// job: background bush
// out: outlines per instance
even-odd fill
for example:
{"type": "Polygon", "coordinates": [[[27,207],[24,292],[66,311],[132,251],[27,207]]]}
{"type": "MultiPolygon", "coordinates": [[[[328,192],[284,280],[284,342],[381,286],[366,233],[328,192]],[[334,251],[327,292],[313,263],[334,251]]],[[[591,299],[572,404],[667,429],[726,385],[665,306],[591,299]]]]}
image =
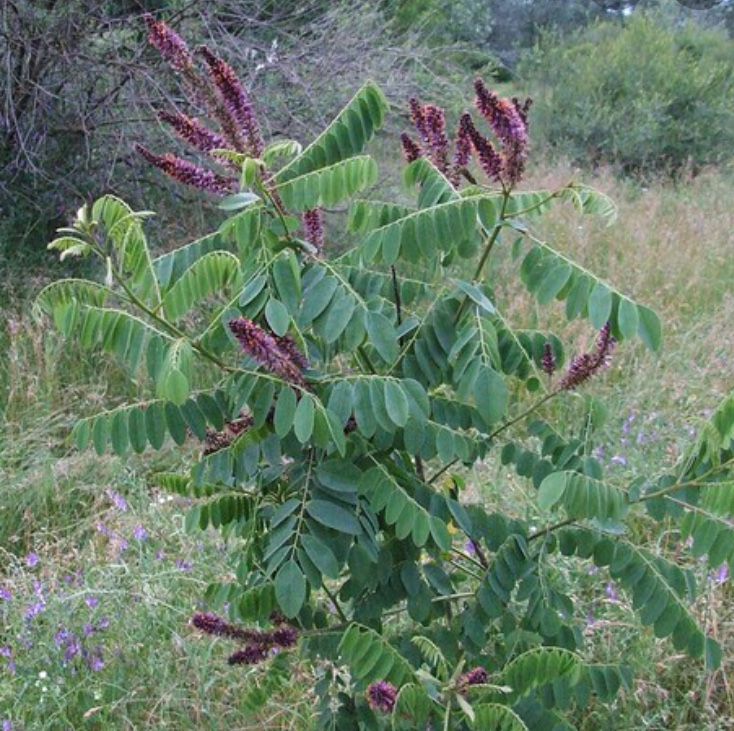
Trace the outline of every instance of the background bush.
{"type": "Polygon", "coordinates": [[[522,66],[521,74],[533,88],[536,100],[535,117],[542,138],[554,152],[563,154],[582,164],[611,163],[627,173],[649,175],[657,172],[676,173],[688,165],[695,169],[730,158],[734,141],[734,48],[724,32],[688,23],[677,25],[660,13],[635,14],[626,23],[610,22],[597,23],[563,43],[557,36],[546,36],[522,66]]]}

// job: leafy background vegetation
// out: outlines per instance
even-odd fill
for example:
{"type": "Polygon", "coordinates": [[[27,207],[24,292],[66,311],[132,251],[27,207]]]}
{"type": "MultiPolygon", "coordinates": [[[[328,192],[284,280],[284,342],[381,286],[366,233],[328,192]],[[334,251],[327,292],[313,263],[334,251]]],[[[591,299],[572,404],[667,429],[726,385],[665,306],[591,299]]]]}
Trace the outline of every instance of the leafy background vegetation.
{"type": "MultiPolygon", "coordinates": [[[[181,520],[188,501],[159,491],[150,476],[177,464],[178,449],[123,460],[109,455],[101,460],[71,448],[67,435],[76,418],[102,410],[110,393],[136,395],[116,365],[51,337],[29,313],[28,299],[55,273],[44,248],[51,230],[73,218],[72,201],[111,190],[159,212],[154,238],[170,248],[215,225],[221,214],[208,202],[163,183],[132,156],[131,141],[163,139],[150,107],[179,93],[157,76],[137,18],[141,9],[121,3],[16,4],[3,6],[3,26],[17,29],[0,40],[5,59],[24,54],[59,53],[36,65],[41,77],[25,78],[33,63],[6,78],[2,160],[4,306],[0,515],[0,637],[23,635],[23,650],[0,660],[0,717],[20,728],[309,728],[313,722],[312,688],[317,680],[284,656],[268,669],[227,668],[224,646],[193,638],[186,623],[208,584],[231,574],[218,534],[189,534],[181,520]],[[63,665],[65,629],[84,635],[90,661],[72,673],[63,665]],[[60,27],[79,33],[58,47],[37,38],[62,38],[60,27]],[[151,76],[152,86],[141,82],[131,68],[151,76]]],[[[607,14],[585,3],[565,3],[560,17],[551,2],[490,3],[490,15],[477,22],[475,4],[460,4],[462,22],[445,23],[442,7],[405,3],[352,7],[256,3],[152,4],[192,37],[211,38],[250,82],[260,105],[268,110],[272,132],[306,140],[368,76],[375,77],[402,111],[409,92],[441,102],[475,73],[496,74],[503,89],[536,95],[536,157],[527,187],[547,188],[583,177],[619,202],[619,221],[611,228],[558,206],[543,220],[541,233],[640,301],[654,302],[665,325],[664,350],[658,357],[637,346],[625,346],[610,372],[595,385],[592,409],[602,436],[598,458],[621,477],[660,470],[674,458],[731,387],[731,181],[725,142],[731,133],[729,2],[707,12],[688,12],[676,4],[621,6],[607,14]],[[663,51],[639,56],[639,65],[625,63],[625,49],[641,46],[663,51]]],[[[706,590],[694,609],[699,620],[724,648],[723,667],[711,673],[635,625],[629,600],[605,571],[582,573],[569,562],[562,576],[588,617],[586,632],[595,637],[601,663],[626,655],[636,678],[611,707],[594,702],[574,719],[580,728],[731,728],[734,706],[730,683],[732,638],[731,587],[726,571],[691,565],[706,590]]],[[[533,509],[514,471],[492,457],[466,477],[466,491],[525,518],[533,509]]],[[[401,197],[392,139],[375,149],[385,181],[401,197]]],[[[516,297],[512,312],[545,327],[555,322],[529,299],[516,297]]],[[[643,525],[651,552],[664,551],[669,540],[664,521],[643,525]]],[[[558,407],[561,424],[590,411],[589,401],[580,398],[558,407]]],[[[493,266],[512,265],[500,256],[493,266]]]]}

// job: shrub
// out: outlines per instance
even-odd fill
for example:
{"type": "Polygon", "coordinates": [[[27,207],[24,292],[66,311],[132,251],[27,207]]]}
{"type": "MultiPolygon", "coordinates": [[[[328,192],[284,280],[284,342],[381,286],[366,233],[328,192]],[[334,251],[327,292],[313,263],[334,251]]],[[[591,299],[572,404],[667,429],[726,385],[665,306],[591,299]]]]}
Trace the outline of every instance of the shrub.
{"type": "Polygon", "coordinates": [[[624,24],[609,22],[597,24],[562,44],[548,36],[524,63],[521,72],[537,91],[537,113],[542,135],[553,150],[570,157],[578,164],[610,163],[627,173],[642,174],[662,172],[675,174],[688,164],[695,169],[730,158],[734,143],[734,48],[724,33],[699,27],[692,23],[674,27],[655,15],[637,13],[624,24]]]}
{"type": "Polygon", "coordinates": [[[625,664],[595,664],[560,570],[565,561],[592,561],[631,595],[642,624],[711,668],[720,663],[719,645],[699,627],[691,602],[696,592],[689,560],[706,554],[712,567],[733,559],[731,441],[734,430],[734,398],[718,409],[683,459],[662,476],[641,475],[629,484],[616,483],[589,452],[594,424],[584,423],[582,440],[543,419],[549,403],[583,388],[605,368],[616,344],[638,336],[654,350],[661,345],[657,316],[531,233],[532,220],[561,200],[611,220],[615,209],[607,198],[579,184],[538,192],[518,191],[527,150],[527,103],[500,99],[477,80],[476,105],[483,120],[464,113],[451,149],[443,109],[410,100],[418,138],[403,135],[407,186],[418,191],[415,206],[369,200],[353,201],[348,229],[356,243],[335,257],[321,217],[376,183],[376,164],[362,152],[386,118],[387,105],[378,87],[368,82],[310,146],[280,139],[265,145],[248,96],[229,66],[202,50],[203,68],[166,26],[152,25],[152,38],[192,88],[209,97],[221,130],[186,135],[201,147],[219,133],[230,149],[208,151],[225,164],[218,172],[145,150],[143,156],[174,178],[223,195],[219,207],[231,213],[216,233],[152,260],[144,233],[145,214],[108,195],[81,209],[74,226],[50,245],[63,253],[96,257],[104,266],[106,281],[63,280],[50,285],[38,296],[38,309],[51,317],[64,336],[113,355],[127,365],[144,398],[81,420],[72,433],[78,447],[123,454],[197,442],[189,469],[157,477],[160,485],[195,501],[185,520],[189,528],[222,530],[240,568],[207,590],[209,609],[192,617],[193,628],[231,643],[230,665],[259,665],[278,653],[295,652],[322,672],[315,688],[323,728],[551,728],[563,723],[564,712],[595,696],[606,702],[631,681],[625,664]],[[558,335],[510,326],[484,271],[495,247],[509,246],[521,260],[519,280],[541,306],[564,300],[567,319],[584,318],[600,331],[594,346],[567,362],[558,335]],[[522,517],[465,498],[460,471],[494,454],[527,479],[536,510],[522,517]],[[656,555],[642,547],[641,517],[646,509],[654,519],[674,522],[669,553],[656,555]]]}

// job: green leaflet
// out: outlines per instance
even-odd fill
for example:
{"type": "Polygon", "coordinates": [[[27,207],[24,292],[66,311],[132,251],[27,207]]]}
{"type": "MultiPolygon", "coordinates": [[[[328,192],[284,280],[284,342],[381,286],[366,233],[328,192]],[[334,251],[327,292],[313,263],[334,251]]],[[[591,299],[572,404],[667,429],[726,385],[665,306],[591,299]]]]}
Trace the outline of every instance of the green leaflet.
{"type": "Polygon", "coordinates": [[[297,211],[306,211],[321,207],[332,207],[374,184],[377,179],[377,166],[373,159],[367,156],[360,156],[350,158],[288,180],[278,185],[276,190],[288,208],[297,211]]]}
{"type": "Polygon", "coordinates": [[[379,87],[372,82],[367,82],[355,95],[329,126],[299,155],[279,171],[275,177],[280,184],[292,179],[352,157],[361,153],[376,131],[382,126],[388,106],[387,102],[379,87]]]}
{"type": "Polygon", "coordinates": [[[608,320],[611,324],[613,335],[620,340],[638,335],[649,349],[659,350],[661,343],[661,329],[658,317],[652,310],[636,303],[545,243],[536,240],[523,260],[520,271],[522,281],[542,305],[554,299],[565,300],[567,318],[587,317],[595,328],[600,329],[608,320]]]}
{"type": "Polygon", "coordinates": [[[546,510],[560,504],[571,518],[594,518],[604,521],[619,521],[625,516],[628,506],[624,492],[605,483],[577,472],[564,471],[551,473],[541,483],[538,494],[538,504],[546,510]]]}
{"type": "Polygon", "coordinates": [[[240,270],[239,261],[234,255],[224,251],[213,251],[205,254],[185,270],[165,294],[163,300],[163,308],[167,318],[173,321],[180,319],[209,296],[234,290],[239,286],[240,270]]]}
{"type": "Polygon", "coordinates": [[[372,629],[354,623],[350,625],[343,635],[339,645],[339,652],[344,662],[349,665],[354,675],[361,683],[366,684],[375,680],[386,680],[399,687],[413,678],[413,671],[403,657],[372,629]]]}

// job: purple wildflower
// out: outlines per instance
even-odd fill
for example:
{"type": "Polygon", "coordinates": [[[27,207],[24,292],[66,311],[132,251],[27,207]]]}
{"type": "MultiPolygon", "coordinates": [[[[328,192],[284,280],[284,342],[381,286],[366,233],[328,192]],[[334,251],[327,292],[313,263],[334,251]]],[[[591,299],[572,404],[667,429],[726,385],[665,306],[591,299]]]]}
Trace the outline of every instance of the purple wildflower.
{"type": "Polygon", "coordinates": [[[541,364],[543,370],[548,376],[552,376],[556,369],[556,358],[551,343],[545,342],[541,364]]]}
{"type": "Polygon", "coordinates": [[[96,631],[104,631],[109,628],[110,622],[108,618],[104,617],[100,619],[95,628],[96,631]]]}
{"type": "Polygon", "coordinates": [[[561,381],[560,390],[574,390],[584,383],[597,373],[608,365],[612,353],[617,341],[612,337],[610,324],[608,322],[600,331],[595,350],[575,357],[571,363],[567,372],[561,381]]]}
{"type": "Polygon", "coordinates": [[[404,155],[407,162],[411,163],[423,156],[423,152],[421,148],[410,136],[403,132],[400,137],[404,155]]]}
{"type": "Polygon", "coordinates": [[[136,144],[135,148],[138,153],[151,164],[161,170],[170,177],[180,182],[202,190],[221,195],[229,194],[234,188],[235,181],[208,170],[169,153],[162,155],[155,154],[140,144],[136,144]]]}
{"type": "Polygon", "coordinates": [[[155,555],[156,560],[160,561],[164,561],[166,559],[166,555],[164,550],[160,549],[156,552],[156,557],[155,555]]]}
{"type": "Polygon", "coordinates": [[[476,545],[474,541],[470,539],[466,542],[465,546],[465,550],[468,555],[473,556],[477,556],[477,549],[476,545]]]}
{"type": "Polygon", "coordinates": [[[133,535],[134,539],[140,542],[143,542],[147,540],[149,536],[148,532],[144,526],[139,524],[133,529],[133,535]]]}
{"type": "Polygon", "coordinates": [[[190,572],[193,568],[193,564],[190,562],[181,559],[177,559],[175,563],[176,568],[177,568],[183,572],[190,572]]]}
{"type": "Polygon", "coordinates": [[[614,583],[610,581],[606,584],[605,591],[608,600],[612,603],[619,603],[619,596],[614,583]]]}
{"type": "Polygon", "coordinates": [[[181,139],[200,151],[208,153],[215,149],[222,149],[227,147],[227,142],[222,136],[204,126],[196,119],[178,112],[174,113],[161,110],[158,114],[159,119],[171,126],[181,139]]]}
{"type": "Polygon", "coordinates": [[[210,76],[230,114],[235,118],[241,127],[247,140],[248,152],[255,157],[260,157],[264,148],[264,144],[251,100],[231,66],[216,56],[205,46],[201,46],[196,50],[203,58],[209,68],[210,76]]]}
{"type": "Polygon", "coordinates": [[[98,646],[93,652],[88,655],[87,660],[89,668],[94,672],[99,672],[104,669],[105,665],[102,648],[98,646]]]}
{"type": "Polygon", "coordinates": [[[302,218],[305,231],[305,239],[320,253],[323,251],[325,238],[324,229],[323,216],[320,209],[314,209],[305,212],[302,218]]]}
{"type": "Polygon", "coordinates": [[[613,464],[624,467],[627,466],[628,462],[626,458],[622,455],[617,454],[610,459],[610,463],[613,464]]]}
{"type": "Polygon", "coordinates": [[[3,720],[2,731],[13,731],[13,725],[11,721],[12,720],[7,719],[3,720]]]}
{"type": "Polygon", "coordinates": [[[110,529],[102,523],[98,523],[96,528],[98,532],[106,537],[110,538],[114,535],[110,529]]]}
{"type": "Polygon", "coordinates": [[[156,21],[151,14],[145,14],[144,19],[148,26],[149,30],[148,42],[158,50],[163,58],[177,71],[181,72],[189,70],[193,65],[193,59],[186,44],[181,37],[162,21],[156,21]]]}
{"type": "Polygon", "coordinates": [[[11,591],[6,587],[0,586],[0,600],[7,602],[12,601],[13,597],[11,591]]]}
{"type": "Polygon", "coordinates": [[[27,555],[25,560],[26,564],[29,568],[33,568],[37,566],[40,561],[39,556],[34,552],[32,552],[27,555]]]}
{"type": "Polygon", "coordinates": [[[99,604],[99,598],[90,596],[85,598],[85,602],[87,606],[91,609],[95,609],[99,604]]]}
{"type": "Polygon", "coordinates": [[[367,699],[369,704],[372,709],[384,713],[391,713],[394,708],[397,698],[397,689],[390,683],[386,681],[378,681],[367,687],[367,699]]]}
{"type": "Polygon", "coordinates": [[[26,620],[29,622],[31,621],[44,612],[46,608],[46,603],[42,600],[40,600],[28,606],[26,610],[24,615],[26,620]]]}
{"type": "Polygon", "coordinates": [[[289,382],[305,388],[305,382],[300,369],[287,354],[278,345],[273,336],[269,334],[254,322],[246,318],[239,318],[229,322],[230,329],[240,343],[246,353],[272,373],[289,382]]]}
{"type": "Polygon", "coordinates": [[[715,583],[721,585],[727,582],[729,578],[729,568],[727,563],[723,563],[719,568],[714,577],[715,583]]]}
{"type": "Polygon", "coordinates": [[[107,489],[106,493],[110,500],[118,511],[123,512],[127,512],[128,508],[128,504],[123,496],[117,492],[111,489],[107,489]]]}

